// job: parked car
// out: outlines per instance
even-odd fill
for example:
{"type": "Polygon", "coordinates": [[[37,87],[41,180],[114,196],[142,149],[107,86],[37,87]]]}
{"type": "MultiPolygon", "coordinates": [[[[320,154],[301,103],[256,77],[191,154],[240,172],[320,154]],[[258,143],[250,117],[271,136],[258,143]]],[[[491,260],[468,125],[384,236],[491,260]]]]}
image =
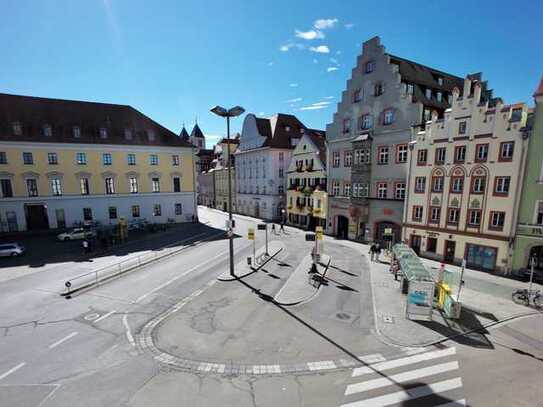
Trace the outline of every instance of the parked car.
{"type": "Polygon", "coordinates": [[[24,254],[25,252],[25,248],[21,245],[18,243],[3,243],[5,244],[0,244],[0,257],[16,257],[24,254]]]}
{"type": "Polygon", "coordinates": [[[90,230],[86,230],[82,228],[76,228],[69,231],[57,235],[57,239],[63,241],[75,240],[79,239],[92,238],[96,237],[96,233],[95,232],[90,230]]]}

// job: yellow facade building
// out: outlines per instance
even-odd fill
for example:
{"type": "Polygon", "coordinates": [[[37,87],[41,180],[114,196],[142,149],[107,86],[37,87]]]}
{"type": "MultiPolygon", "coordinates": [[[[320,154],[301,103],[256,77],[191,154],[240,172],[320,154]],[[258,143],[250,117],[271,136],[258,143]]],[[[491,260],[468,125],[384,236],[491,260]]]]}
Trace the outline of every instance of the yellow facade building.
{"type": "Polygon", "coordinates": [[[82,223],[116,224],[121,217],[131,220],[145,219],[149,222],[158,223],[191,221],[195,212],[194,173],[194,147],[130,106],[20,96],[0,94],[0,219],[1,231],[16,231],[63,228],[82,223]]]}

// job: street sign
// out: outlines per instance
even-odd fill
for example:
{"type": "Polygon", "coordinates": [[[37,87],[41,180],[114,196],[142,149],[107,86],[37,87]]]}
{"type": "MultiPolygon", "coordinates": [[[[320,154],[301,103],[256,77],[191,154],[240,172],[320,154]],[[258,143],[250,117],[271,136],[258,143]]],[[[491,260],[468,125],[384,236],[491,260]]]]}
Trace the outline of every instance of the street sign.
{"type": "Polygon", "coordinates": [[[251,240],[255,240],[255,233],[254,228],[248,228],[248,239],[251,240]]]}
{"type": "Polygon", "coordinates": [[[258,230],[265,230],[267,229],[267,225],[265,224],[258,224],[257,227],[258,230]]]}
{"type": "Polygon", "coordinates": [[[319,240],[323,240],[323,228],[321,226],[317,226],[315,231],[316,233],[316,239],[319,240]]]}
{"type": "Polygon", "coordinates": [[[308,233],[306,234],[305,235],[305,240],[308,241],[314,241],[316,240],[315,236],[316,235],[312,233],[308,233]]]}
{"type": "Polygon", "coordinates": [[[392,228],[385,228],[384,231],[384,235],[392,235],[393,233],[392,228]]]}

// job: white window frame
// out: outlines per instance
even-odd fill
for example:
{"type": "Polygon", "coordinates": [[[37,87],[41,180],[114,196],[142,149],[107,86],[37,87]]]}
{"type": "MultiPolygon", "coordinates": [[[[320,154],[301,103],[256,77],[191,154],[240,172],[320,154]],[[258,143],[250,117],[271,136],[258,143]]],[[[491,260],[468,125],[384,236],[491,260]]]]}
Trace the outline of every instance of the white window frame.
{"type": "Polygon", "coordinates": [[[377,198],[382,199],[386,199],[388,195],[388,183],[384,182],[378,182],[377,185],[377,198]]]}

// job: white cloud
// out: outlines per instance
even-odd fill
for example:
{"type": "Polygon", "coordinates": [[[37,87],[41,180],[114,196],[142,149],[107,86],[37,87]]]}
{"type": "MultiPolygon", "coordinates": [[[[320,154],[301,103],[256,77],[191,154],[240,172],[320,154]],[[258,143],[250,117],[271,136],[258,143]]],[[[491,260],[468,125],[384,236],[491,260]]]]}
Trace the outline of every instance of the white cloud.
{"type": "Polygon", "coordinates": [[[296,31],[296,37],[301,38],[307,40],[322,39],[326,36],[320,31],[316,30],[310,30],[305,32],[297,30],[296,31]]]}
{"type": "Polygon", "coordinates": [[[333,96],[327,96],[322,98],[325,99],[330,100],[336,98],[333,96]]]}
{"type": "Polygon", "coordinates": [[[285,44],[280,46],[280,51],[285,52],[289,51],[292,48],[300,49],[304,49],[306,47],[302,44],[298,43],[287,43],[285,44]]]}
{"type": "Polygon", "coordinates": [[[336,67],[328,67],[327,70],[327,72],[331,72],[336,71],[339,69],[336,67]]]}
{"type": "Polygon", "coordinates": [[[285,102],[287,103],[294,103],[302,101],[302,98],[301,97],[297,97],[297,98],[290,99],[285,102]]]}
{"type": "Polygon", "coordinates": [[[327,108],[330,103],[331,102],[325,101],[320,101],[322,102],[317,102],[300,108],[299,110],[303,111],[306,110],[317,110],[327,108]]]}
{"type": "Polygon", "coordinates": [[[319,53],[323,53],[328,54],[330,51],[329,47],[325,45],[319,45],[321,46],[314,47],[310,47],[309,50],[313,52],[319,53]]]}
{"type": "Polygon", "coordinates": [[[260,112],[259,111],[258,116],[264,116],[265,114],[265,112],[260,112]]]}
{"type": "Polygon", "coordinates": [[[317,106],[324,105],[322,106],[328,105],[332,102],[326,101],[320,101],[322,102],[317,102],[312,104],[313,106],[317,106]]]}
{"type": "Polygon", "coordinates": [[[338,21],[337,17],[332,19],[319,19],[314,22],[314,27],[318,30],[332,28],[338,21]]]}
{"type": "Polygon", "coordinates": [[[290,83],[289,86],[292,87],[298,87],[298,84],[296,83],[290,83]]]}
{"type": "Polygon", "coordinates": [[[343,26],[348,30],[349,30],[353,28],[355,24],[351,23],[347,23],[343,26]]]}

